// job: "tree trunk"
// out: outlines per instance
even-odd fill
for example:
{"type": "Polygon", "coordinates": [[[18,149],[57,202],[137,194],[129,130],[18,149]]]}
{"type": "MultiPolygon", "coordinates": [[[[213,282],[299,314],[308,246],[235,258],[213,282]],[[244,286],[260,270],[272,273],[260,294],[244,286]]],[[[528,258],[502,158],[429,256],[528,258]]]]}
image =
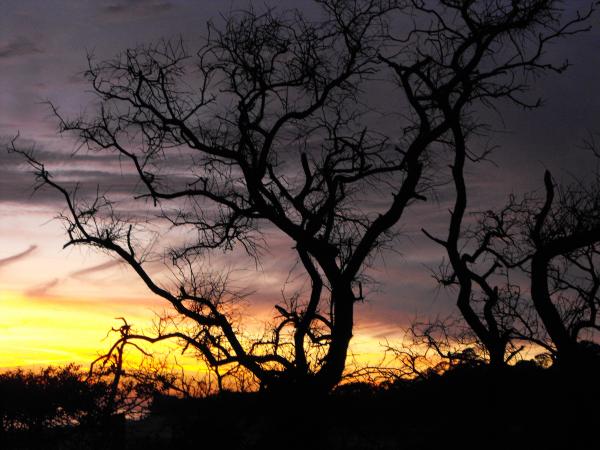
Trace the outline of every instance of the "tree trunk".
{"type": "Polygon", "coordinates": [[[498,369],[506,366],[505,357],[506,350],[506,346],[503,342],[499,342],[494,345],[492,345],[488,348],[490,361],[489,359],[490,368],[494,369],[498,369]]]}
{"type": "Polygon", "coordinates": [[[333,315],[333,325],[331,333],[331,342],[323,365],[321,369],[315,376],[313,389],[325,393],[330,391],[341,381],[344,369],[349,344],[352,337],[353,319],[354,295],[351,288],[350,283],[345,283],[341,286],[332,289],[333,315]]]}
{"type": "Polygon", "coordinates": [[[326,396],[341,381],[345,366],[347,353],[352,336],[353,322],[353,309],[355,298],[349,283],[345,284],[340,287],[334,288],[332,292],[333,312],[330,344],[319,371],[315,374],[305,370],[292,370],[283,372],[273,379],[263,380],[262,391],[266,396],[293,398],[300,403],[309,402],[316,397],[326,396]]]}
{"type": "Polygon", "coordinates": [[[548,334],[556,348],[558,361],[568,364],[576,359],[577,351],[577,343],[570,336],[557,309],[551,299],[548,286],[548,267],[550,260],[539,253],[532,258],[531,269],[531,296],[536,310],[545,327],[548,334]]]}

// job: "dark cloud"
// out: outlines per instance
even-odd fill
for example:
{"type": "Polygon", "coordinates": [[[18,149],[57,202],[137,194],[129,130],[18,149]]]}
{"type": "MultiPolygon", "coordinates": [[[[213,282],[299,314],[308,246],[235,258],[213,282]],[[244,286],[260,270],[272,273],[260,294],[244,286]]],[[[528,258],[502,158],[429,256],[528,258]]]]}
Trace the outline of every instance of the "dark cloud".
{"type": "Polygon", "coordinates": [[[123,0],[114,2],[111,4],[101,8],[102,13],[106,16],[116,19],[130,18],[142,16],[147,16],[160,14],[173,9],[174,5],[170,2],[160,1],[134,0],[123,0]]]}
{"type": "MultiPolygon", "coordinates": [[[[83,151],[71,153],[60,150],[47,150],[36,142],[23,140],[22,145],[19,141],[15,146],[24,150],[31,149],[36,159],[43,163],[54,179],[69,191],[77,190],[77,198],[81,200],[94,198],[98,193],[109,196],[114,200],[123,201],[145,192],[137,173],[129,161],[113,152],[89,152],[83,151]]],[[[0,151],[0,202],[26,205],[47,206],[57,210],[64,208],[64,198],[55,190],[46,186],[36,189],[37,185],[33,171],[22,155],[0,151]]],[[[189,173],[189,157],[173,154],[164,163],[164,176],[160,181],[171,186],[181,188],[192,180],[189,173]]],[[[0,139],[0,149],[10,144],[8,138],[0,139]]]]}
{"type": "Polygon", "coordinates": [[[4,59],[29,55],[43,53],[43,51],[33,42],[29,39],[25,37],[19,37],[7,42],[0,42],[0,59],[4,59]]]}
{"type": "Polygon", "coordinates": [[[4,258],[0,259],[0,268],[7,265],[14,263],[25,258],[31,254],[37,249],[37,245],[31,245],[28,249],[20,253],[4,258]]]}

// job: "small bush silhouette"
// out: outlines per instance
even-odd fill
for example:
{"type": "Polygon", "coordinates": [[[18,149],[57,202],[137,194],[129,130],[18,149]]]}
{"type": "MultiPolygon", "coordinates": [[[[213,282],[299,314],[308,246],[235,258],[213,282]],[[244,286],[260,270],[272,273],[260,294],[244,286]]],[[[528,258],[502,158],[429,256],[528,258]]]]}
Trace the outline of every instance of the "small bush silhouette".
{"type": "Polygon", "coordinates": [[[36,372],[18,369],[0,374],[0,414],[2,431],[7,432],[25,430],[33,431],[53,428],[70,427],[95,420],[102,408],[107,390],[105,382],[87,382],[83,373],[78,366],[72,364],[61,368],[49,367],[36,372]]]}

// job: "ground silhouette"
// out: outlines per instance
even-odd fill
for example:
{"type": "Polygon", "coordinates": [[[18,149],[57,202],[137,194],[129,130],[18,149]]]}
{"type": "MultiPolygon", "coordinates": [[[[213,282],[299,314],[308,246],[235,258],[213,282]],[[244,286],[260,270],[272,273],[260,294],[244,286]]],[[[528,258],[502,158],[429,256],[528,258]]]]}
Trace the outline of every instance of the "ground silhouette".
{"type": "MultiPolygon", "coordinates": [[[[157,392],[152,406],[143,419],[126,421],[118,414],[107,420],[62,422],[58,425],[47,412],[46,419],[33,427],[3,429],[3,449],[68,449],[177,449],[200,448],[247,449],[441,449],[445,448],[528,449],[588,449],[597,446],[596,424],[599,417],[596,402],[600,388],[598,378],[600,365],[590,363],[574,371],[558,367],[544,368],[532,361],[523,361],[518,364],[497,369],[485,364],[464,364],[456,366],[442,374],[432,373],[417,379],[399,379],[379,385],[355,382],[341,385],[330,394],[291,398],[264,392],[245,393],[225,392],[201,398],[181,398],[157,392]]],[[[49,391],[44,391],[41,384],[22,383],[18,390],[20,398],[36,399],[32,404],[42,405],[48,400],[49,391]]],[[[6,382],[0,385],[3,401],[3,424],[14,403],[21,402],[17,396],[6,396],[6,382]]],[[[25,409],[21,419],[24,424],[36,419],[36,409],[25,409]]],[[[73,400],[72,396],[52,400],[58,405],[66,405],[73,400]]],[[[71,381],[65,381],[65,386],[51,391],[50,396],[67,386],[71,392],[71,381]]],[[[15,377],[17,384],[26,377],[15,377]]],[[[53,411],[58,418],[60,408],[53,411]]]]}

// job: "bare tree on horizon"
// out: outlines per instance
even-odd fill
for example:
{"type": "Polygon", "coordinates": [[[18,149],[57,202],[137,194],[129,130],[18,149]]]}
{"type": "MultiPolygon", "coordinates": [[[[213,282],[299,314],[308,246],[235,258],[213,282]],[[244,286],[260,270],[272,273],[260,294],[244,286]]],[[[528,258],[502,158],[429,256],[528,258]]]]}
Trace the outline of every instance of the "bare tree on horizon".
{"type": "Polygon", "coordinates": [[[511,308],[513,312],[520,303],[519,287],[511,284],[508,271],[512,267],[491,258],[488,252],[490,241],[496,236],[497,230],[474,232],[463,224],[467,212],[469,187],[465,180],[465,171],[472,164],[487,160],[487,151],[475,151],[469,147],[469,139],[481,125],[469,112],[467,106],[475,100],[480,101],[486,106],[494,108],[497,101],[504,99],[528,109],[534,109],[541,105],[541,100],[527,98],[527,79],[549,71],[561,73],[568,67],[568,62],[555,62],[544,60],[544,50],[552,41],[588,30],[586,22],[594,10],[594,3],[589,3],[588,8],[565,22],[558,21],[557,10],[560,2],[545,1],[510,2],[443,1],[444,8],[453,9],[462,20],[469,34],[448,24],[436,9],[424,5],[419,7],[431,14],[436,39],[435,52],[426,59],[419,71],[427,95],[421,97],[423,103],[450,124],[446,143],[453,155],[450,165],[455,197],[446,238],[434,236],[423,227],[425,234],[444,248],[448,257],[448,266],[435,276],[442,285],[457,287],[456,303],[461,315],[480,343],[487,358],[493,367],[502,367],[521,349],[513,344],[515,319],[504,313],[497,314],[499,309],[511,308]],[[482,63],[480,68],[471,72],[467,69],[486,54],[487,50],[493,52],[493,64],[482,63]],[[486,43],[506,39],[500,47],[486,47],[486,43]],[[522,71],[524,78],[515,77],[517,71],[522,71]],[[440,86],[440,80],[451,80],[440,86]]]}
{"type": "Polygon", "coordinates": [[[179,41],[129,49],[113,60],[97,62],[91,59],[87,75],[98,100],[94,114],[71,119],[63,118],[53,105],[61,133],[77,136],[82,146],[93,152],[113,152],[133,167],[144,193],[134,198],[172,227],[195,235],[194,241],[165,251],[166,261],[176,274],[176,286],[170,289],[153,277],[146,264],[147,237],[137,224],[121,216],[110,199],[101,195],[85,203],[48,172],[43,163],[13,142],[12,150],[23,154],[33,167],[40,183],[58,190],[67,202],[66,212],[62,214],[69,238],[65,246],[82,245],[105,251],[126,261],[151,291],[169,302],[180,320],[179,327],[160,329],[156,336],[128,333],[125,338],[154,342],[175,338],[194,350],[212,367],[240,366],[251,373],[266,391],[328,392],[341,380],[353,329],[355,304],[363,299],[363,271],[381,249],[393,245],[396,229],[415,202],[424,201],[431,186],[442,178],[439,163],[451,159],[457,198],[447,240],[435,239],[447,249],[461,287],[459,308],[480,339],[491,333],[470,308],[472,276],[457,249],[467,194],[462,176],[466,160],[479,158],[467,150],[468,134],[481,125],[473,113],[476,105],[494,106],[505,99],[527,107],[520,96],[527,87],[527,75],[550,69],[563,70],[544,61],[544,49],[550,41],[578,32],[585,15],[563,23],[556,1],[440,1],[435,7],[420,1],[318,0],[325,18],[311,22],[298,11],[258,13],[252,10],[232,14],[219,29],[211,25],[204,45],[193,57],[179,41]],[[222,275],[207,275],[201,259],[212,251],[241,248],[257,259],[265,227],[274,228],[288,239],[310,285],[310,293],[295,295],[275,307],[278,314],[266,335],[251,340],[244,336],[234,313],[236,298],[222,275]],[[369,125],[369,108],[363,105],[370,85],[391,74],[394,79],[389,91],[403,100],[403,106],[390,108],[400,115],[393,137],[369,125]],[[168,177],[169,161],[182,162],[187,171],[186,179],[168,177]],[[378,195],[377,205],[368,203],[378,195]]]}

